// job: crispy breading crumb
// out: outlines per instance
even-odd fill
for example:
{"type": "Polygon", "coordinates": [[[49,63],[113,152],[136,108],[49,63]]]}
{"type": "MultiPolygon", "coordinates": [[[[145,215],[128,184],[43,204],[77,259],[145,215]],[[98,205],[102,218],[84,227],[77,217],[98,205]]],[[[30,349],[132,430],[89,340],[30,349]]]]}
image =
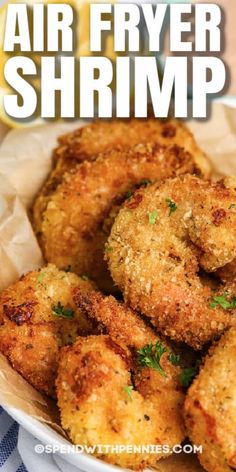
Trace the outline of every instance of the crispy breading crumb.
{"type": "MultiPolygon", "coordinates": [[[[35,227],[46,260],[55,264],[60,268],[70,265],[73,271],[80,275],[85,274],[92,278],[103,291],[111,291],[114,287],[104,260],[104,247],[116,214],[121,204],[127,197],[127,192],[132,193],[136,186],[141,186],[143,181],[160,180],[164,178],[181,174],[186,172],[193,173],[196,168],[195,160],[192,155],[176,145],[167,147],[156,143],[140,144],[133,147],[124,149],[120,146],[102,154],[94,161],[86,161],[74,168],[71,172],[64,175],[62,182],[51,195],[47,197],[47,203],[42,213],[41,199],[45,197],[40,194],[34,205],[34,219],[35,227]]],[[[138,205],[140,194],[136,193],[135,200],[128,197],[127,203],[128,207],[138,205]]]]}
{"type": "MultiPolygon", "coordinates": [[[[213,272],[229,263],[233,263],[236,257],[236,214],[229,204],[236,199],[235,189],[226,188],[222,182],[214,184],[189,174],[166,180],[161,184],[154,184],[139,190],[121,210],[116,219],[107,243],[111,249],[106,255],[112,277],[131,307],[145,314],[160,331],[176,340],[188,343],[196,349],[200,349],[203,344],[221,334],[224,329],[235,322],[234,309],[225,310],[219,305],[212,308],[210,304],[212,297],[218,294],[212,292],[211,285],[204,283],[199,273],[199,267],[208,272],[213,272]],[[156,214],[155,222],[151,225],[148,215],[155,210],[156,214]],[[217,225],[212,219],[212,213],[218,210],[217,225]],[[169,203],[172,202],[172,212],[170,213],[169,203]],[[137,202],[137,193],[140,197],[137,202]],[[131,208],[133,201],[135,205],[131,208]]],[[[220,287],[219,295],[225,290],[224,286],[220,287]]]]}
{"type": "Polygon", "coordinates": [[[185,405],[185,417],[188,434],[193,443],[197,445],[202,445],[202,453],[198,455],[201,465],[209,472],[230,472],[236,468],[236,426],[235,403],[236,396],[235,389],[236,365],[236,328],[231,328],[227,333],[223,335],[218,344],[212,346],[198,375],[194,381],[187,394],[185,405]]]}
{"type": "Polygon", "coordinates": [[[0,296],[0,350],[9,360],[15,369],[32,385],[42,392],[55,398],[55,379],[57,370],[59,350],[61,346],[70,344],[75,340],[76,336],[90,334],[94,332],[93,324],[82,314],[73,301],[73,290],[79,287],[82,293],[95,289],[93,283],[83,280],[74,274],[58,270],[54,265],[50,264],[42,269],[34,271],[22,276],[20,280],[3,291],[0,296]]]}
{"type": "MultiPolygon", "coordinates": [[[[90,445],[99,444],[103,445],[110,444],[136,445],[163,444],[173,445],[181,443],[185,435],[184,425],[182,414],[184,395],[177,380],[179,373],[179,367],[173,366],[169,360],[167,350],[162,357],[162,365],[167,375],[162,375],[157,371],[148,367],[140,368],[134,356],[134,347],[140,347],[159,338],[146,326],[138,316],[124,305],[120,304],[112,297],[105,298],[101,295],[91,294],[91,298],[77,293],[76,299],[78,306],[87,312],[94,318],[102,323],[109,335],[90,336],[84,339],[78,338],[73,346],[61,349],[58,375],[56,383],[57,387],[58,405],[60,410],[62,426],[67,431],[73,443],[90,445]],[[132,348],[132,352],[127,348],[127,344],[132,348]],[[123,323],[127,316],[127,323],[123,323]]],[[[96,450],[95,455],[121,467],[141,470],[147,466],[154,466],[158,460],[168,454],[162,453],[155,455],[147,452],[114,454],[109,451],[101,454],[96,450]]]]}

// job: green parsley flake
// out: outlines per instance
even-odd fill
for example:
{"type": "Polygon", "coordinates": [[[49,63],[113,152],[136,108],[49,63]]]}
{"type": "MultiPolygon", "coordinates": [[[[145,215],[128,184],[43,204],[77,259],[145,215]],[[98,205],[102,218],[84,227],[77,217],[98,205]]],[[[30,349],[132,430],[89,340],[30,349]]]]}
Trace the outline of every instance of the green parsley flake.
{"type": "Polygon", "coordinates": [[[212,300],[209,305],[211,309],[212,308],[217,308],[215,307],[219,306],[225,310],[236,308],[236,296],[232,297],[231,300],[228,300],[227,298],[229,294],[227,293],[229,292],[226,292],[222,295],[212,297],[212,300]]]}
{"type": "Polygon", "coordinates": [[[161,367],[160,362],[162,356],[167,350],[162,344],[162,343],[158,341],[155,346],[151,343],[146,345],[142,348],[137,351],[138,357],[137,359],[140,366],[145,367],[149,367],[159,372],[161,375],[166,376],[166,374],[163,368],[161,367]]]}
{"type": "Polygon", "coordinates": [[[181,357],[179,356],[181,355],[177,355],[172,352],[169,355],[169,361],[170,361],[172,365],[177,366],[180,364],[181,357]]]}
{"type": "Polygon", "coordinates": [[[131,198],[131,197],[133,194],[134,193],[130,190],[128,190],[125,195],[126,200],[127,199],[131,198]]]}
{"type": "Polygon", "coordinates": [[[169,209],[169,216],[174,212],[177,210],[177,206],[175,202],[169,198],[166,198],[165,201],[166,202],[169,209]]]}
{"type": "Polygon", "coordinates": [[[63,270],[65,271],[63,272],[71,272],[71,265],[66,266],[63,270]]]}
{"type": "Polygon", "coordinates": [[[133,387],[132,385],[130,386],[125,386],[124,388],[125,394],[126,392],[129,398],[131,402],[132,400],[133,402],[132,393],[133,387]]]}
{"type": "Polygon", "coordinates": [[[179,380],[180,382],[183,387],[187,387],[190,385],[197,373],[197,369],[194,367],[187,367],[189,368],[185,368],[179,376],[179,380]]]}
{"type": "Polygon", "coordinates": [[[74,315],[74,310],[68,308],[67,310],[59,301],[58,304],[52,307],[52,311],[55,317],[56,316],[67,318],[72,318],[74,315]]]}
{"type": "Polygon", "coordinates": [[[110,253],[108,252],[112,252],[112,247],[110,246],[106,246],[105,248],[105,252],[110,253]]]}
{"type": "Polygon", "coordinates": [[[152,225],[154,225],[156,221],[158,213],[158,211],[156,210],[153,211],[148,213],[149,223],[152,225]]]}
{"type": "Polygon", "coordinates": [[[44,272],[40,272],[40,273],[37,278],[37,282],[41,284],[42,284],[42,282],[44,278],[46,275],[44,272]]]}
{"type": "Polygon", "coordinates": [[[229,204],[231,205],[227,208],[230,209],[235,208],[236,206],[235,204],[229,204]]]}
{"type": "Polygon", "coordinates": [[[148,186],[148,185],[152,183],[151,180],[147,179],[144,179],[140,181],[140,185],[148,186]]]}

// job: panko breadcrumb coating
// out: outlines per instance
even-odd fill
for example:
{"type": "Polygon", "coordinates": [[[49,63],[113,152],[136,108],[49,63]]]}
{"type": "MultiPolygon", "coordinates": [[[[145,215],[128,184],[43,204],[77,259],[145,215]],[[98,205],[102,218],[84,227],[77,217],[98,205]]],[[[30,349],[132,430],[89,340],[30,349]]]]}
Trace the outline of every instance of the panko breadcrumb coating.
{"type": "Polygon", "coordinates": [[[135,186],[140,185],[148,180],[158,180],[188,172],[193,173],[196,169],[196,165],[192,156],[181,148],[173,146],[167,148],[158,144],[142,144],[125,151],[119,148],[114,149],[99,156],[96,161],[91,162],[87,161],[79,165],[72,171],[64,175],[62,182],[48,200],[46,209],[43,213],[39,213],[38,200],[34,207],[34,224],[46,260],[55,264],[62,269],[70,265],[72,271],[80,275],[86,274],[93,279],[103,291],[112,291],[112,284],[104,258],[104,246],[109,233],[113,217],[109,219],[109,223],[104,226],[104,221],[108,222],[107,218],[114,205],[120,204],[127,196],[127,192],[131,193],[135,186]]]}
{"type": "Polygon", "coordinates": [[[192,154],[194,160],[196,169],[205,177],[209,176],[211,169],[209,161],[196,143],[192,134],[184,124],[177,120],[160,120],[153,118],[143,120],[138,119],[122,120],[98,120],[59,138],[59,147],[54,151],[53,158],[53,169],[48,179],[37,197],[33,211],[33,222],[36,233],[40,233],[43,213],[47,207],[50,197],[54,192],[63,179],[65,172],[71,171],[77,164],[86,161],[84,160],[92,161],[96,159],[98,155],[118,147],[124,151],[140,143],[146,144],[151,142],[166,146],[177,145],[192,154]]]}
{"type": "MultiPolygon", "coordinates": [[[[164,334],[176,340],[185,342],[197,349],[235,322],[235,309],[232,304],[225,309],[220,303],[212,304],[217,294],[198,274],[200,268],[212,272],[233,260],[236,255],[236,212],[230,205],[235,201],[236,193],[231,189],[227,189],[222,182],[214,184],[189,175],[169,179],[161,184],[154,184],[135,192],[134,196],[126,203],[117,216],[107,243],[109,250],[106,255],[113,280],[122,291],[126,301],[134,309],[148,316],[156,327],[164,334]]],[[[224,290],[221,286],[219,295],[223,295],[224,290]]]]}
{"type": "MultiPolygon", "coordinates": [[[[230,262],[223,267],[219,269],[216,271],[216,275],[222,280],[227,282],[236,279],[236,259],[234,259],[234,260],[230,262]]],[[[236,196],[236,176],[228,176],[223,179],[223,183],[226,187],[227,188],[231,189],[235,194],[236,196]]],[[[236,198],[235,201],[230,204],[230,209],[236,213],[236,198]]]]}
{"type": "MultiPolygon", "coordinates": [[[[147,323],[147,318],[142,317],[135,312],[129,307],[125,303],[117,301],[112,295],[106,296],[98,291],[92,290],[88,293],[82,292],[78,286],[74,293],[74,300],[77,306],[82,313],[96,323],[97,330],[103,334],[107,334],[118,341],[132,349],[139,349],[146,344],[157,342],[157,333],[147,323]]],[[[195,366],[196,362],[199,358],[199,352],[196,352],[186,345],[169,342],[170,347],[175,354],[180,357],[180,362],[181,368],[187,368],[195,366]]]]}
{"type": "Polygon", "coordinates": [[[187,430],[190,438],[194,444],[202,445],[202,453],[198,455],[201,465],[209,472],[229,472],[236,469],[236,410],[235,406],[236,398],[236,328],[234,327],[224,334],[217,345],[211,347],[199,374],[188,391],[185,403],[185,414],[187,430]]]}
{"type": "MultiPolygon", "coordinates": [[[[182,413],[184,395],[177,380],[180,368],[172,365],[169,359],[170,350],[138,316],[124,305],[111,297],[106,298],[100,294],[91,293],[91,297],[80,293],[78,288],[75,300],[79,307],[102,324],[109,335],[90,336],[85,339],[79,338],[72,347],[63,348],[61,352],[57,382],[58,405],[60,409],[62,426],[67,431],[73,443],[92,446],[97,444],[106,445],[160,445],[167,444],[170,448],[175,444],[180,444],[185,435],[182,413]],[[160,341],[167,351],[161,355],[160,363],[163,373],[146,366],[141,368],[137,361],[137,348],[160,341]]],[[[157,461],[168,454],[163,452],[157,455],[146,452],[140,453],[136,452],[116,454],[108,452],[102,454],[96,451],[95,455],[113,464],[134,469],[142,469],[147,466],[154,466],[157,461]]]]}
{"type": "Polygon", "coordinates": [[[197,166],[203,175],[208,176],[210,172],[210,165],[204,153],[198,146],[190,130],[180,121],[174,119],[164,120],[153,118],[143,119],[134,119],[122,120],[117,119],[109,120],[98,120],[91,123],[86,126],[60,137],[58,147],[54,152],[53,158],[56,169],[57,179],[67,170],[79,163],[85,160],[93,160],[96,155],[119,146],[123,148],[133,146],[140,143],[157,142],[162,145],[166,146],[176,144],[181,147],[183,147],[193,155],[197,166]]]}
{"type": "Polygon", "coordinates": [[[233,261],[227,264],[223,267],[217,270],[216,273],[217,277],[225,282],[231,281],[235,279],[236,279],[236,259],[233,260],[233,261]]]}
{"type": "Polygon", "coordinates": [[[129,347],[138,349],[150,342],[154,343],[157,339],[156,333],[131,309],[123,303],[118,301],[112,296],[105,296],[97,291],[92,291],[88,293],[83,293],[79,288],[74,291],[74,300],[77,307],[84,316],[96,321],[100,325],[97,327],[103,330],[113,338],[129,347]]]}
{"type": "Polygon", "coordinates": [[[57,370],[59,350],[61,346],[71,344],[78,335],[90,334],[94,332],[93,326],[80,311],[73,301],[73,292],[78,286],[83,293],[95,288],[93,284],[80,278],[74,274],[61,271],[51,264],[39,270],[33,271],[21,277],[21,279],[2,292],[0,296],[0,351],[7,357],[14,368],[32,385],[40,391],[51,396],[55,396],[55,379],[57,370]]]}

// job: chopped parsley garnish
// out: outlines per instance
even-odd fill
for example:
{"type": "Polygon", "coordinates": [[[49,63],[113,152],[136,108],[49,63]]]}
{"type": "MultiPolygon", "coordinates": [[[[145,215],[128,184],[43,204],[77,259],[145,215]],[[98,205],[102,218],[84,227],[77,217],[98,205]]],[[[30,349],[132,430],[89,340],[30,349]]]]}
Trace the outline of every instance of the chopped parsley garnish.
{"type": "Polygon", "coordinates": [[[157,217],[158,213],[157,210],[155,210],[153,211],[148,213],[149,223],[153,225],[155,224],[157,217]]]}
{"type": "Polygon", "coordinates": [[[66,266],[63,270],[65,271],[63,272],[70,272],[71,270],[71,265],[66,266]]]}
{"type": "Polygon", "coordinates": [[[42,284],[42,282],[44,278],[46,275],[44,272],[40,272],[40,273],[37,278],[37,282],[41,284],[42,284]]]}
{"type": "Polygon", "coordinates": [[[60,316],[66,318],[72,318],[74,315],[74,310],[68,308],[66,309],[59,301],[58,304],[52,307],[52,311],[55,316],[60,316]]]}
{"type": "Polygon", "coordinates": [[[128,199],[133,195],[133,192],[130,190],[128,190],[125,195],[125,198],[128,199]]]}
{"type": "Polygon", "coordinates": [[[179,356],[181,355],[177,355],[172,352],[168,355],[170,356],[168,357],[170,362],[171,362],[172,365],[177,366],[180,364],[181,357],[179,356]]]}
{"type": "Polygon", "coordinates": [[[183,370],[179,376],[179,380],[181,384],[183,387],[187,387],[189,386],[196,375],[197,373],[197,369],[194,367],[188,367],[183,370]]]}
{"type": "Polygon", "coordinates": [[[105,251],[105,252],[109,252],[108,253],[112,251],[112,247],[107,245],[106,244],[105,251]]]}
{"type": "Polygon", "coordinates": [[[215,296],[212,297],[212,300],[209,305],[211,307],[209,308],[214,308],[218,306],[219,306],[225,310],[236,308],[236,296],[232,297],[231,300],[228,300],[227,298],[229,294],[227,293],[229,292],[225,292],[223,295],[215,296]]]}
{"type": "Polygon", "coordinates": [[[236,206],[236,204],[229,204],[231,205],[227,208],[230,209],[235,208],[236,206]]]}
{"type": "Polygon", "coordinates": [[[174,212],[176,211],[177,207],[176,203],[172,200],[170,198],[166,198],[165,201],[166,202],[169,209],[169,216],[174,212]]]}
{"type": "Polygon", "coordinates": [[[130,386],[126,386],[125,385],[124,390],[127,394],[131,402],[132,400],[133,402],[132,393],[133,387],[132,385],[130,386]]]}
{"type": "Polygon", "coordinates": [[[144,179],[140,181],[140,185],[145,185],[146,186],[150,184],[151,184],[151,180],[147,179],[144,179]]]}
{"type": "Polygon", "coordinates": [[[149,367],[159,372],[161,375],[166,376],[166,374],[163,368],[161,367],[160,362],[162,356],[167,350],[162,344],[161,342],[157,341],[158,342],[154,345],[151,343],[146,345],[142,348],[137,351],[138,357],[137,359],[140,366],[145,367],[149,367]]]}

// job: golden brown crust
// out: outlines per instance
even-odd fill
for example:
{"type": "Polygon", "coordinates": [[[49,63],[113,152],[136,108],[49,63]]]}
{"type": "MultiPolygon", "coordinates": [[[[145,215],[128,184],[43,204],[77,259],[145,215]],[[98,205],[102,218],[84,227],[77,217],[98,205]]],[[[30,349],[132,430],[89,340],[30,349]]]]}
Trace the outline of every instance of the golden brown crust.
{"type": "Polygon", "coordinates": [[[67,134],[59,138],[59,146],[54,152],[53,158],[60,175],[73,166],[85,160],[91,160],[97,155],[118,146],[123,148],[132,146],[140,143],[157,142],[162,145],[171,145],[176,144],[188,151],[194,156],[196,164],[202,174],[208,177],[210,172],[210,166],[204,154],[197,145],[192,134],[186,126],[180,121],[174,119],[168,120],[161,120],[153,118],[143,120],[139,119],[121,120],[117,119],[109,120],[101,120],[95,121],[82,128],[67,134]]]}
{"type": "Polygon", "coordinates": [[[157,341],[157,336],[134,311],[123,303],[118,301],[112,296],[105,297],[100,293],[95,291],[85,294],[79,288],[75,291],[74,300],[79,310],[86,316],[99,323],[101,328],[105,328],[105,332],[130,348],[140,349],[143,346],[151,342],[153,343],[157,341]]]}
{"type": "Polygon", "coordinates": [[[208,271],[214,271],[228,263],[236,257],[236,213],[229,206],[235,198],[235,191],[225,188],[223,184],[212,184],[190,175],[186,175],[167,180],[161,184],[154,184],[145,189],[138,190],[119,212],[112,229],[108,242],[110,250],[106,254],[112,277],[123,293],[126,301],[136,310],[148,316],[154,325],[163,333],[178,341],[183,341],[198,349],[205,343],[221,333],[228,326],[234,322],[233,310],[225,310],[219,306],[212,309],[209,305],[212,297],[218,294],[211,291],[211,287],[198,276],[199,266],[208,271]],[[175,205],[174,209],[170,212],[170,202],[175,205]],[[154,221],[149,219],[153,215],[154,221]]]}
{"type": "Polygon", "coordinates": [[[227,333],[223,335],[218,344],[212,347],[207,356],[198,376],[194,381],[188,392],[185,404],[185,414],[186,424],[189,436],[193,443],[203,447],[203,452],[199,455],[199,459],[204,468],[209,472],[229,472],[236,469],[236,419],[235,408],[236,390],[235,386],[236,370],[236,328],[231,328],[227,333]]]}
{"type": "MultiPolygon", "coordinates": [[[[78,338],[73,347],[63,348],[61,354],[57,382],[58,403],[61,413],[62,426],[67,430],[71,439],[75,444],[92,445],[98,444],[123,445],[133,445],[168,444],[171,448],[175,443],[180,444],[184,437],[184,429],[182,417],[182,409],[183,395],[175,379],[178,369],[170,364],[164,353],[162,363],[168,376],[161,376],[160,373],[146,367],[140,371],[133,362],[129,362],[130,353],[125,345],[108,336],[99,336],[91,336],[85,339],[78,338]],[[133,389],[129,395],[126,388],[132,386],[131,375],[132,368],[133,389]]],[[[116,454],[109,452],[101,454],[96,450],[95,455],[104,459],[108,462],[125,468],[142,469],[146,466],[154,466],[159,458],[168,455],[161,452],[158,456],[148,453],[126,453],[116,454]]]]}
{"type": "Polygon", "coordinates": [[[17,282],[2,292],[0,296],[0,350],[9,360],[15,369],[19,372],[34,386],[40,391],[51,396],[55,396],[55,388],[54,384],[57,370],[59,347],[69,344],[79,335],[85,335],[93,332],[93,324],[87,320],[73,302],[73,292],[76,287],[80,287],[81,293],[95,288],[90,282],[84,281],[74,274],[59,271],[55,266],[49,265],[43,269],[28,273],[17,282]],[[59,303],[66,309],[74,310],[71,317],[56,316],[53,309],[59,303]]]}
{"type": "Polygon", "coordinates": [[[160,180],[164,178],[188,172],[192,173],[195,169],[195,163],[192,156],[181,148],[174,146],[166,148],[157,144],[148,144],[144,145],[137,145],[133,148],[125,151],[120,148],[114,149],[100,156],[93,162],[86,161],[79,165],[72,171],[64,176],[63,181],[49,197],[45,211],[41,213],[40,197],[35,203],[34,210],[34,219],[35,229],[38,234],[42,249],[46,260],[56,264],[60,269],[69,265],[75,273],[89,275],[103,290],[108,291],[112,286],[104,259],[104,247],[112,220],[114,216],[106,220],[112,208],[123,201],[127,191],[142,183],[143,179],[154,180],[160,180]]]}
{"type": "Polygon", "coordinates": [[[225,282],[229,282],[235,279],[236,279],[236,259],[233,260],[233,261],[218,269],[216,272],[217,277],[221,280],[225,282]]]}
{"type": "Polygon", "coordinates": [[[196,167],[201,174],[208,177],[210,171],[210,167],[205,155],[197,146],[191,133],[182,123],[175,120],[166,121],[153,119],[141,120],[132,119],[130,120],[101,120],[95,121],[85,126],[58,138],[59,146],[54,150],[53,157],[53,169],[48,179],[38,195],[35,205],[33,220],[36,231],[40,231],[39,227],[41,224],[41,216],[46,207],[51,195],[62,181],[65,173],[71,171],[76,165],[85,161],[92,161],[96,159],[98,155],[118,147],[123,150],[127,150],[134,145],[142,143],[155,142],[166,146],[176,144],[196,155],[196,167]]]}

